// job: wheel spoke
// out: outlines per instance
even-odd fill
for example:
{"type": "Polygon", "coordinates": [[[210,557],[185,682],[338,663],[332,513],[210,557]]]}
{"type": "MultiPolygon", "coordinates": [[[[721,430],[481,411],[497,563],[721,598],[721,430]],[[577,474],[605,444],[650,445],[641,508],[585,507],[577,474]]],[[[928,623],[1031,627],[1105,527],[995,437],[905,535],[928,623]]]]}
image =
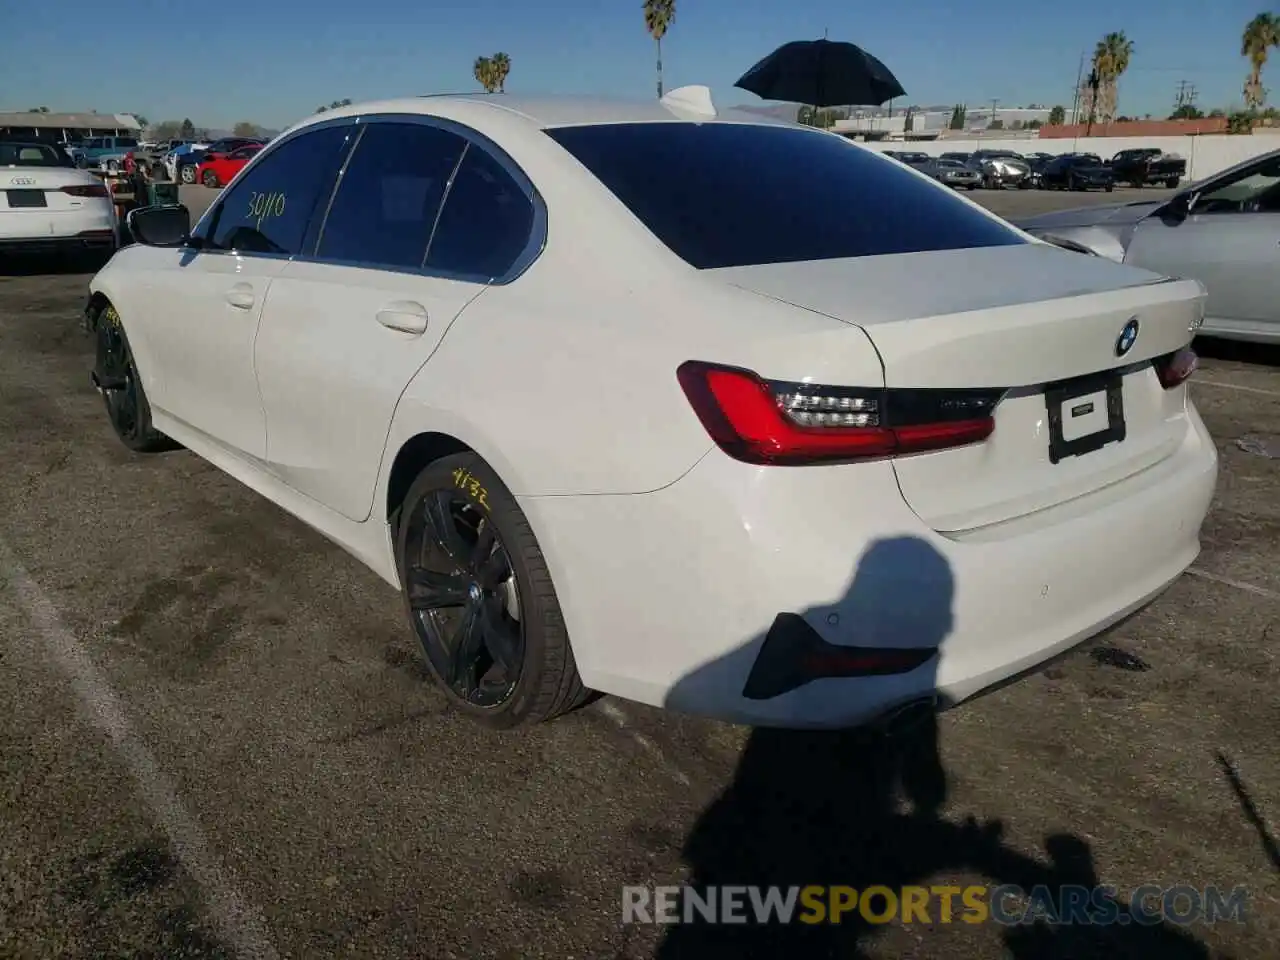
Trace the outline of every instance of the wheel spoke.
{"type": "Polygon", "coordinates": [[[503,605],[497,597],[487,597],[480,606],[480,623],[483,633],[485,645],[494,661],[502,671],[506,678],[513,680],[517,677],[521,664],[521,641],[518,625],[503,616],[503,605]]]}
{"type": "Polygon", "coordinates": [[[441,573],[421,567],[416,566],[409,569],[407,577],[407,587],[411,609],[419,611],[463,606],[467,602],[469,584],[464,577],[454,574],[441,573]]]}
{"type": "Polygon", "coordinates": [[[451,505],[452,502],[448,492],[440,491],[431,496],[424,506],[425,519],[433,539],[459,567],[466,566],[470,558],[470,550],[458,527],[451,505]]]}
{"type": "Polygon", "coordinates": [[[510,577],[512,572],[505,551],[498,542],[490,521],[484,520],[476,546],[472,553],[472,566],[477,580],[484,588],[491,590],[495,589],[510,577]]]}
{"type": "Polygon", "coordinates": [[[474,691],[478,682],[477,672],[479,655],[484,651],[484,634],[480,621],[480,606],[476,604],[467,604],[450,653],[449,670],[450,685],[461,695],[465,697],[474,691]]]}

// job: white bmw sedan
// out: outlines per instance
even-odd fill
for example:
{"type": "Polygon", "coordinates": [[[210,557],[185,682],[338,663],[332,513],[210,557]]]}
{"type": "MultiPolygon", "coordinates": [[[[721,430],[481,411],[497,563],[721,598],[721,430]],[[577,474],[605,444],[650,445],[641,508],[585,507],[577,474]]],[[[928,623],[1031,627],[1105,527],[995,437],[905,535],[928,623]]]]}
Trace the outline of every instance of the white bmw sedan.
{"type": "Polygon", "coordinates": [[[78,169],[72,159],[57,145],[0,139],[0,252],[112,252],[117,244],[117,218],[108,191],[101,179],[86,171],[78,169]]]}
{"type": "Polygon", "coordinates": [[[284,132],[242,170],[192,229],[181,206],[132,213],[135,239],[93,280],[87,315],[98,345],[94,375],[116,434],[138,452],[183,445],[332,539],[398,590],[432,672],[459,709],[501,727],[542,720],[580,704],[591,690],[751,724],[805,727],[860,725],[919,701],[954,704],[1094,636],[1154,599],[1193,562],[1218,471],[1216,451],[1187,393],[1203,288],[1037,241],[921,174],[828,133],[745,114],[717,114],[686,95],[639,103],[476,95],[395,100],[333,110],[284,132]]]}

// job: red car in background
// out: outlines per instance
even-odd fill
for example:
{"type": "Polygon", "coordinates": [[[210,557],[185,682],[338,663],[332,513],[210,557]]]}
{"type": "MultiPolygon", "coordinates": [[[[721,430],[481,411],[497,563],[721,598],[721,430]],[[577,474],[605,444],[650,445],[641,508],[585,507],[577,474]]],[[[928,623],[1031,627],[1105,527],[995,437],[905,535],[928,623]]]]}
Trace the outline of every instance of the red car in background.
{"type": "Polygon", "coordinates": [[[197,167],[197,181],[208,187],[218,188],[226,184],[263,148],[264,144],[251,144],[239,148],[229,153],[204,158],[197,167]]]}

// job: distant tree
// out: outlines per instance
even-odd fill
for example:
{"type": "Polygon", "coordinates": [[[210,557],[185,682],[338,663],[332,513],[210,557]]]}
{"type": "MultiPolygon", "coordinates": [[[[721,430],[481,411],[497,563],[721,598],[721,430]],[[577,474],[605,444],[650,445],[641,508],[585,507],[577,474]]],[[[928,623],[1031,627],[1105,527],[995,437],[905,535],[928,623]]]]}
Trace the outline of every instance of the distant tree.
{"type": "Polygon", "coordinates": [[[25,112],[32,113],[37,113],[46,114],[50,112],[49,108],[46,106],[40,106],[32,108],[25,112]]]}
{"type": "Polygon", "coordinates": [[[497,92],[505,92],[505,81],[510,72],[511,66],[511,61],[509,55],[504,52],[499,52],[494,54],[490,59],[494,73],[494,77],[497,87],[497,92]]]}
{"type": "Polygon", "coordinates": [[[180,128],[180,137],[184,139],[193,139],[195,135],[195,129],[193,123],[189,118],[185,118],[181,123],[180,128]]]}
{"type": "Polygon", "coordinates": [[[958,104],[954,106],[949,124],[949,129],[954,130],[962,130],[965,126],[967,111],[964,105],[958,104]]]}
{"type": "Polygon", "coordinates": [[[987,127],[988,130],[1000,130],[1004,129],[1004,121],[998,117],[991,120],[987,127]]]}
{"type": "Polygon", "coordinates": [[[655,42],[657,53],[656,61],[657,83],[657,93],[659,100],[664,94],[662,56],[661,47],[663,38],[674,20],[676,11],[675,0],[644,0],[643,9],[646,29],[655,42]]]}
{"type": "Polygon", "coordinates": [[[1048,125],[1055,126],[1064,124],[1065,120],[1065,108],[1060,105],[1055,105],[1050,111],[1048,117],[1048,125]]]}
{"type": "Polygon", "coordinates": [[[1260,13],[1247,24],[1242,37],[1241,54],[1250,60],[1250,70],[1244,86],[1244,95],[1247,106],[1256,110],[1265,103],[1267,92],[1262,85],[1262,71],[1268,59],[1270,48],[1280,48],[1280,14],[1260,13]]]}
{"type": "Polygon", "coordinates": [[[1226,111],[1221,108],[1213,108],[1208,112],[1207,116],[1211,118],[1217,118],[1226,117],[1227,115],[1226,111]]]}
{"type": "Polygon", "coordinates": [[[321,114],[327,112],[329,108],[325,105],[321,105],[316,109],[315,114],[321,114]]]}
{"type": "Polygon", "coordinates": [[[138,123],[141,128],[145,130],[150,124],[148,118],[143,115],[134,113],[136,114],[130,114],[138,123]]]}
{"type": "Polygon", "coordinates": [[[498,70],[492,57],[484,56],[476,58],[473,64],[473,75],[476,80],[487,93],[493,93],[499,88],[499,81],[498,70]]]}
{"type": "Polygon", "coordinates": [[[912,107],[908,107],[904,119],[904,133],[911,132],[914,130],[914,110],[912,107]]]}
{"type": "Polygon", "coordinates": [[[1032,119],[1025,124],[1026,128],[1032,130],[1040,130],[1044,125],[1042,121],[1038,119],[1032,119]]]}
{"type": "Polygon", "coordinates": [[[234,136],[241,137],[257,137],[259,134],[259,128],[255,123],[244,121],[240,121],[235,124],[232,132],[234,136]]]}
{"type": "Polygon", "coordinates": [[[1019,119],[1013,119],[1009,125],[1009,129],[1014,130],[1019,130],[1023,128],[1023,122],[1019,119]]]}
{"type": "Polygon", "coordinates": [[[1200,119],[1204,117],[1204,113],[1192,104],[1182,104],[1173,110],[1169,116],[1169,120],[1189,120],[1200,119]]]}
{"type": "Polygon", "coordinates": [[[150,127],[149,132],[151,137],[156,140],[166,140],[179,138],[182,133],[182,125],[180,121],[174,120],[167,120],[157,123],[150,127]]]}

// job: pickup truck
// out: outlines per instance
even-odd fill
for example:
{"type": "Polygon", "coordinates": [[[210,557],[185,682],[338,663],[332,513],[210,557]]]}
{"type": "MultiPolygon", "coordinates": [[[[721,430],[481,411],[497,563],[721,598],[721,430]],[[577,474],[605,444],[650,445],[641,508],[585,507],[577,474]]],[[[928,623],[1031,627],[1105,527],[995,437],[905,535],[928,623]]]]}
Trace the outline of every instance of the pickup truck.
{"type": "Polygon", "coordinates": [[[1187,161],[1176,154],[1167,154],[1158,148],[1137,148],[1118,152],[1110,161],[1114,182],[1119,183],[1128,183],[1136,187],[1152,184],[1162,184],[1175,189],[1186,175],[1187,161]]]}

